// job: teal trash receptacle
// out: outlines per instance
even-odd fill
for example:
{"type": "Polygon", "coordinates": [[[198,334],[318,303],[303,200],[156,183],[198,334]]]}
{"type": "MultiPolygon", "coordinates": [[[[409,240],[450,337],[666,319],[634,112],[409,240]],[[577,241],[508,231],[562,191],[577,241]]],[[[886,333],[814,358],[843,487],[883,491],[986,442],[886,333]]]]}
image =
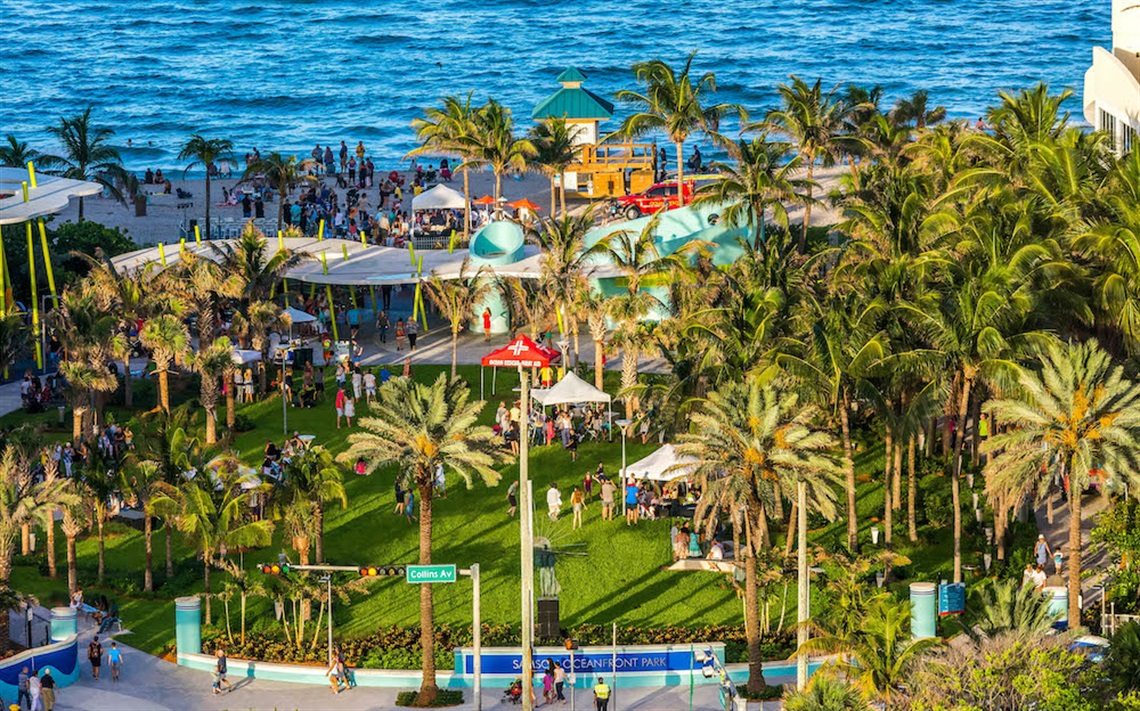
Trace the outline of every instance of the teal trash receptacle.
{"type": "Polygon", "coordinates": [[[1069,602],[1068,589],[1063,586],[1050,586],[1045,587],[1042,594],[1047,598],[1047,610],[1051,615],[1055,614],[1059,615],[1054,622],[1054,627],[1061,629],[1067,628],[1068,624],[1068,612],[1069,602]]]}
{"type": "Polygon", "coordinates": [[[77,610],[64,606],[66,607],[53,607],[51,610],[51,641],[56,643],[62,641],[73,635],[77,634],[77,610]]]}
{"type": "Polygon", "coordinates": [[[936,628],[938,587],[935,583],[917,582],[910,584],[911,624],[912,637],[915,639],[932,638],[937,636],[936,628]]]}
{"type": "Polygon", "coordinates": [[[178,597],[175,601],[176,627],[176,645],[178,654],[201,654],[201,601],[198,596],[178,597]]]}

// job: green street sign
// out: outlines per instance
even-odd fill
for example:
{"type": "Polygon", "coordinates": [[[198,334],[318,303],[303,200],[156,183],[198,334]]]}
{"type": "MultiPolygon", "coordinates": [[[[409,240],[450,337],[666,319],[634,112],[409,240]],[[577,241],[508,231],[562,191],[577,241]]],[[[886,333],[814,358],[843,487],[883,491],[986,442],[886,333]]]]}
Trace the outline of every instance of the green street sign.
{"type": "Polygon", "coordinates": [[[406,582],[414,584],[447,583],[454,583],[457,579],[457,570],[455,564],[442,564],[438,565],[406,565],[406,582]]]}

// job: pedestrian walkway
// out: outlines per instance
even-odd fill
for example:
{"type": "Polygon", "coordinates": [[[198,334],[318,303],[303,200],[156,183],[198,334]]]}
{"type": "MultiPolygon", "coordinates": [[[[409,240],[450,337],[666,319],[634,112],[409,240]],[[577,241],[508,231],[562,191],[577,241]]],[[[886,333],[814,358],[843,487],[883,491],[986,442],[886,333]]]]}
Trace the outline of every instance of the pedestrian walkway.
{"type": "MultiPolygon", "coordinates": [[[[1101,592],[1100,583],[1103,576],[1103,567],[1105,563],[1105,550],[1096,551],[1090,550],[1091,530],[1095,527],[1097,517],[1109,504],[1108,496],[1101,493],[1091,496],[1086,494],[1082,499],[1082,522],[1081,527],[1082,549],[1082,569],[1087,575],[1082,580],[1082,596],[1085,609],[1099,603],[1101,592]]],[[[1053,566],[1051,559],[1045,568],[1051,573],[1046,584],[1052,586],[1068,586],[1068,563],[1070,558],[1069,541],[1069,507],[1059,491],[1052,491],[1047,495],[1052,498],[1053,522],[1048,521],[1048,499],[1043,499],[1034,510],[1035,522],[1040,533],[1044,535],[1050,547],[1055,550],[1060,545],[1063,554],[1062,575],[1052,574],[1053,566]]]]}

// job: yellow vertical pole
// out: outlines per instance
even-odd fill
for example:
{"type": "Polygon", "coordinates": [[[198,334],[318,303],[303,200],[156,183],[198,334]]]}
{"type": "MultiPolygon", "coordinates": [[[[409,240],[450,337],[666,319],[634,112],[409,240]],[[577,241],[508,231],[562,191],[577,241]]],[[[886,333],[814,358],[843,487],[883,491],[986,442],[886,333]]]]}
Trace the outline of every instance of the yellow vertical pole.
{"type": "Polygon", "coordinates": [[[319,222],[318,233],[317,237],[318,241],[323,241],[323,235],[325,224],[325,220],[321,219],[319,222]]]}
{"type": "MultiPolygon", "coordinates": [[[[283,234],[283,230],[278,230],[277,233],[278,244],[279,248],[279,252],[284,252],[283,234]]],[[[283,292],[286,296],[286,299],[288,299],[288,280],[283,278],[283,292]]]]}
{"type": "MultiPolygon", "coordinates": [[[[326,284],[326,293],[329,309],[332,333],[334,342],[339,340],[332,289],[330,284],[326,284]]],[[[328,270],[326,252],[321,251],[321,257],[323,273],[327,276],[328,270]]]]}
{"type": "Polygon", "coordinates": [[[43,358],[39,314],[36,274],[34,258],[34,250],[32,225],[30,221],[26,223],[27,248],[28,250],[31,296],[32,326],[35,343],[36,363],[38,368],[43,368],[43,358]]]}
{"type": "Polygon", "coordinates": [[[450,255],[453,252],[455,244],[456,234],[456,230],[453,229],[450,234],[448,251],[450,255]]]}
{"type": "Polygon", "coordinates": [[[33,161],[28,161],[26,165],[29,177],[29,182],[31,187],[33,188],[37,187],[37,180],[33,161]]]}
{"type": "Polygon", "coordinates": [[[44,255],[44,260],[51,296],[57,296],[56,287],[51,259],[48,246],[45,223],[42,217],[38,221],[39,232],[41,240],[41,245],[44,255]]]}
{"type": "Polygon", "coordinates": [[[179,246],[179,254],[180,258],[184,258],[185,252],[185,245],[186,241],[185,238],[181,238],[179,246]]]}
{"type": "Polygon", "coordinates": [[[162,267],[167,267],[167,261],[164,247],[164,243],[158,242],[158,248],[162,267]]]}
{"type": "Polygon", "coordinates": [[[408,246],[411,263],[413,269],[416,265],[416,257],[415,253],[414,244],[409,240],[408,246]]]}
{"type": "Polygon", "coordinates": [[[201,242],[200,228],[198,224],[194,224],[194,231],[196,243],[199,246],[201,246],[202,240],[201,242]]]}

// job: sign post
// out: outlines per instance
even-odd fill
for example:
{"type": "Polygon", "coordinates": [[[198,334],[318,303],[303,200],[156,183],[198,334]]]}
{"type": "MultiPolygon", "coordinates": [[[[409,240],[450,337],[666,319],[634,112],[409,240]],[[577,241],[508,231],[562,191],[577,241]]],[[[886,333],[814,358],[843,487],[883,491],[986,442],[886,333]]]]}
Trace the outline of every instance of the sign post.
{"type": "Polygon", "coordinates": [[[473,584],[473,691],[475,698],[475,711],[481,711],[482,707],[481,686],[482,663],[481,642],[481,599],[480,568],[479,563],[474,563],[466,570],[460,570],[459,573],[470,577],[473,584]]]}

